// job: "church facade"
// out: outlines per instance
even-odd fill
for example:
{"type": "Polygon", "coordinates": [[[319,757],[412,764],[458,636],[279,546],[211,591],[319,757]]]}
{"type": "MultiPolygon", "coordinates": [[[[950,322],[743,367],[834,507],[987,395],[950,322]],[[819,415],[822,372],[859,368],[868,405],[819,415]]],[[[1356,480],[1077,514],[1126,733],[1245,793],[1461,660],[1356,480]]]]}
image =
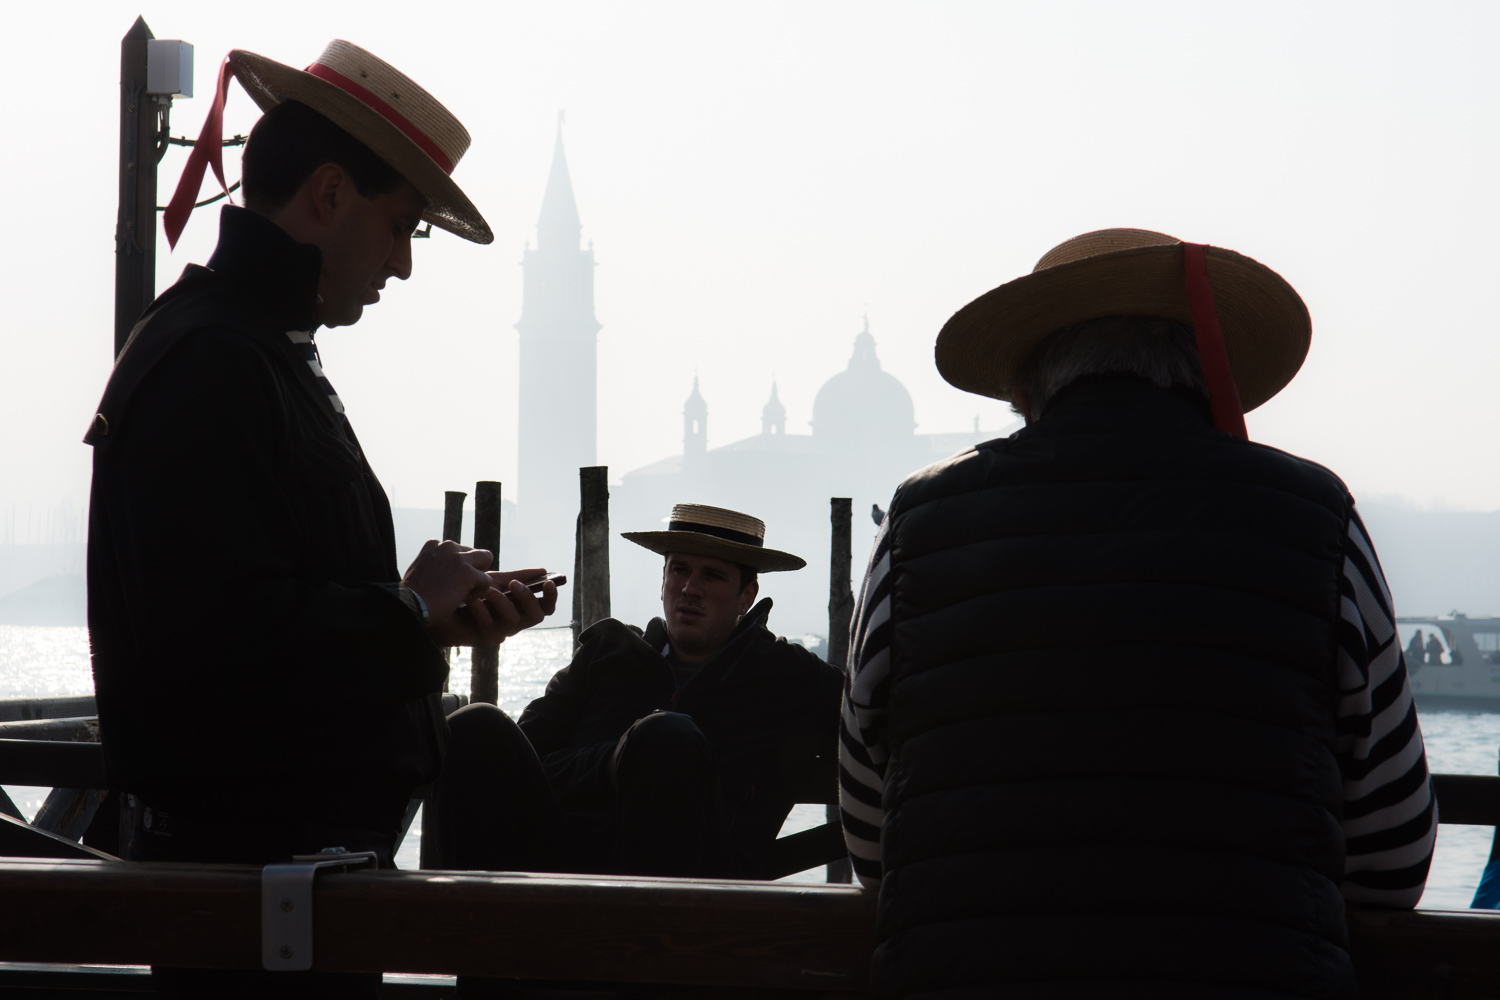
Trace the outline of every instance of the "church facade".
{"type": "MultiPolygon", "coordinates": [[[[810,565],[800,572],[763,575],[761,593],[777,600],[772,625],[782,633],[826,633],[829,592],[830,497],[853,499],[854,577],[859,580],[876,526],[875,509],[886,507],[897,485],[914,470],[997,435],[993,432],[918,434],[912,397],[896,377],[882,369],[868,323],[854,339],[849,365],[823,383],[812,403],[809,434],[788,431],[788,411],[774,382],[762,413],[761,434],[709,448],[709,406],[697,379],[685,404],[682,453],[626,473],[611,494],[612,531],[653,529],[664,523],[673,503],[692,502],[735,508],[767,522],[767,543],[805,557],[810,565]]],[[[611,548],[613,606],[617,617],[640,624],[660,610],[652,583],[660,578],[661,558],[620,540],[611,548]]]]}

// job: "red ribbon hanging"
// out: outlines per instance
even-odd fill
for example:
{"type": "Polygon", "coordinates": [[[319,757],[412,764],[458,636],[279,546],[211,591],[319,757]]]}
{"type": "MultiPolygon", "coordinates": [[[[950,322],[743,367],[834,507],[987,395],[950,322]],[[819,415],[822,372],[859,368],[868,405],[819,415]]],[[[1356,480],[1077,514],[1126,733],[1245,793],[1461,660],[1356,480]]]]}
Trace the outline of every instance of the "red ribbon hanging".
{"type": "Polygon", "coordinates": [[[233,75],[228,55],[220,68],[214,100],[201,132],[190,153],[178,186],[163,216],[165,232],[170,246],[174,248],[194,208],[202,183],[206,166],[211,166],[227,197],[229,193],[222,165],[223,114],[229,81],[233,75]]]}
{"type": "Polygon", "coordinates": [[[1206,244],[1183,243],[1186,291],[1202,369],[1208,391],[1211,412],[1215,427],[1248,441],[1241,400],[1230,369],[1226,348],[1214,305],[1206,264],[1206,244]]]}

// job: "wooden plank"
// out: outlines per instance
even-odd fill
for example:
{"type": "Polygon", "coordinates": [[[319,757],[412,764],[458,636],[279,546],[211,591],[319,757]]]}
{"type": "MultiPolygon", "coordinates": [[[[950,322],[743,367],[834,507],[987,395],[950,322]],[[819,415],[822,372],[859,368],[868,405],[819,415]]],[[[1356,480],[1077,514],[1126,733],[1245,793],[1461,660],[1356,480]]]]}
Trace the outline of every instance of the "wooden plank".
{"type": "Polygon", "coordinates": [[[20,820],[7,816],[0,816],[0,856],[51,859],[73,858],[111,860],[111,856],[51,832],[33,827],[20,820]]]}
{"type": "Polygon", "coordinates": [[[1439,808],[1439,822],[1445,824],[1491,826],[1500,825],[1500,776],[1480,775],[1433,774],[1433,785],[1439,808]]]}
{"type": "Polygon", "coordinates": [[[105,778],[102,744],[86,743],[0,739],[0,784],[49,787],[96,788],[110,787],[105,778]]]}
{"type": "Polygon", "coordinates": [[[98,742],[98,719],[79,717],[0,722],[0,739],[82,742],[98,742]]]}
{"type": "Polygon", "coordinates": [[[1500,911],[1397,911],[1351,910],[1348,918],[1351,941],[1350,952],[1363,997],[1372,1000],[1419,997],[1495,997],[1500,979],[1500,911]]]}
{"type": "Polygon", "coordinates": [[[92,696],[77,697],[0,699],[0,722],[86,717],[98,715],[95,700],[92,696]]]}
{"type": "Polygon", "coordinates": [[[609,553],[608,466],[580,467],[580,508],[577,550],[577,578],[573,581],[578,597],[580,631],[612,615],[609,553]]]}
{"type": "MultiPolygon", "coordinates": [[[[397,971],[556,979],[656,982],[828,991],[865,989],[874,925],[874,897],[857,889],[837,886],[457,872],[381,871],[320,875],[314,897],[314,969],[326,971],[397,971]]],[[[147,964],[221,968],[259,967],[260,868],[248,866],[0,859],[0,961],[147,964]]]]}
{"type": "MultiPolygon", "coordinates": [[[[502,484],[494,481],[478,481],[476,485],[476,495],[474,533],[474,547],[492,552],[491,571],[499,570],[502,509],[502,484]]],[[[487,646],[476,646],[471,648],[471,703],[498,703],[499,644],[487,646]]]]}

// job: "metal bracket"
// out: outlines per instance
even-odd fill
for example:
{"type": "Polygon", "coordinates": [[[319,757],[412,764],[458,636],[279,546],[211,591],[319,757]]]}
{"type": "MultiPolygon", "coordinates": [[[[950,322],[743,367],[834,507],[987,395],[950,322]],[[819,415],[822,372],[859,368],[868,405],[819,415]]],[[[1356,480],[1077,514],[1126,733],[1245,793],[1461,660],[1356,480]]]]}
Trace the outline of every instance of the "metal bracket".
{"type": "Polygon", "coordinates": [[[319,854],[294,856],[292,863],[267,865],[262,871],[262,966],[269,971],[306,971],[313,966],[313,934],[312,901],[315,878],[319,871],[336,867],[345,869],[369,864],[378,867],[377,855],[373,852],[348,852],[341,847],[323,849],[319,854]]]}

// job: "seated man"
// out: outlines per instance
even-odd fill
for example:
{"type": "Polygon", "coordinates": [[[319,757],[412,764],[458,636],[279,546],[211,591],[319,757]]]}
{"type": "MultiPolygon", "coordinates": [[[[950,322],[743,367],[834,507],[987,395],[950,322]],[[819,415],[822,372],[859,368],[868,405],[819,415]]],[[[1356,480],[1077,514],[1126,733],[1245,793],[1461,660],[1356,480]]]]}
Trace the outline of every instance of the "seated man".
{"type": "Polygon", "coordinates": [[[783,756],[790,748],[835,741],[841,674],[799,645],[789,643],[766,628],[771,599],[756,602],[758,573],[801,569],[804,559],[763,546],[764,524],[751,516],[713,507],[683,504],[673,507],[668,531],[630,532],[622,536],[665,556],[661,593],[664,615],[641,630],[609,618],[585,630],[573,660],[524,711],[517,725],[493,705],[471,705],[449,717],[452,738],[435,814],[426,822],[443,867],[711,877],[766,877],[769,849],[793,804],[782,773],[783,756]]]}

